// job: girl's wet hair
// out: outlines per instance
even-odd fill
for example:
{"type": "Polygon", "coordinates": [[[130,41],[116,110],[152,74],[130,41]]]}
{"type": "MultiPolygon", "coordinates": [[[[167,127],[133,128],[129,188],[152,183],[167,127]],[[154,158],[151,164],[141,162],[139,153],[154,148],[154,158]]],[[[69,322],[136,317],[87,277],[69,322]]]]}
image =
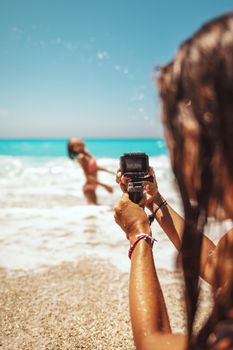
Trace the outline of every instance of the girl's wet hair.
{"type": "MultiPolygon", "coordinates": [[[[210,340],[211,335],[220,322],[231,322],[233,318],[233,313],[229,314],[229,310],[233,310],[233,248],[232,243],[228,242],[219,257],[220,268],[216,272],[215,285],[216,293],[214,309],[209,319],[198,335],[194,336],[193,328],[199,293],[200,255],[204,228],[207,221],[208,212],[210,201],[216,203],[216,207],[228,211],[225,199],[226,187],[222,179],[223,173],[233,184],[233,12],[222,16],[206,24],[195,34],[181,45],[175,58],[171,63],[160,69],[160,75],[157,81],[162,102],[164,124],[172,140],[173,147],[172,156],[172,165],[179,187],[184,207],[185,219],[185,226],[181,251],[183,264],[187,305],[189,342],[189,349],[211,349],[210,340]],[[190,200],[189,190],[185,181],[185,137],[186,125],[192,125],[197,139],[197,155],[195,170],[192,175],[193,190],[195,194],[195,203],[190,200]],[[229,282],[224,294],[217,292],[222,289],[221,275],[224,268],[226,278],[229,282]],[[225,270],[226,262],[228,266],[225,270]]],[[[229,338],[233,338],[232,332],[229,338]]]]}
{"type": "Polygon", "coordinates": [[[69,158],[73,160],[77,158],[78,154],[77,152],[74,152],[73,147],[73,143],[69,140],[67,144],[67,151],[69,158]]]}

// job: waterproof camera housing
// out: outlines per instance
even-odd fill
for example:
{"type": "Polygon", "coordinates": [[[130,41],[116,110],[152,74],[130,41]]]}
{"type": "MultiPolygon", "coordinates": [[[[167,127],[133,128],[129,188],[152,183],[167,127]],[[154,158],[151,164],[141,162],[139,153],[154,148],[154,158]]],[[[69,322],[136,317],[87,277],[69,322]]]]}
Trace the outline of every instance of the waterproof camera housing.
{"type": "Polygon", "coordinates": [[[129,197],[134,203],[139,203],[143,196],[144,182],[150,180],[148,177],[149,165],[149,160],[148,156],[144,153],[126,153],[120,157],[120,168],[122,175],[126,176],[130,178],[130,182],[128,183],[127,192],[129,193],[129,197]]]}

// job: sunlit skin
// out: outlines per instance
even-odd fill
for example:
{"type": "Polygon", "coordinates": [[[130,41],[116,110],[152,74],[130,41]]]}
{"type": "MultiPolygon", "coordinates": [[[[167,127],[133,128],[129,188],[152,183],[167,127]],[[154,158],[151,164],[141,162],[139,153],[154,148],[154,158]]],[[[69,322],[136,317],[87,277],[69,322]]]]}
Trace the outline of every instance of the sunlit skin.
{"type": "MultiPolygon", "coordinates": [[[[149,245],[142,239],[137,245],[132,255],[131,260],[130,285],[129,291],[130,303],[130,311],[132,327],[136,349],[152,349],[174,349],[174,344],[180,347],[180,349],[185,349],[185,337],[179,336],[171,342],[171,348],[169,344],[171,335],[171,329],[164,299],[158,279],[151,249],[149,245]],[[169,337],[161,338],[165,333],[169,337]]],[[[148,223],[148,219],[144,211],[141,207],[129,200],[127,192],[125,193],[115,209],[115,220],[125,232],[127,237],[131,244],[136,240],[136,235],[142,232],[151,235],[151,230],[148,223]]]]}
{"type": "MultiPolygon", "coordinates": [[[[184,219],[168,204],[160,209],[156,214],[156,219],[159,224],[165,233],[174,245],[179,252],[181,245],[182,237],[184,225],[184,219]]],[[[213,253],[216,247],[214,243],[206,236],[204,236],[203,241],[203,245],[201,259],[201,268],[200,275],[203,279],[209,283],[211,283],[212,277],[212,259],[215,260],[213,253]]],[[[159,205],[164,201],[164,197],[160,194],[154,172],[150,167],[149,174],[154,176],[154,183],[148,182],[145,183],[145,196],[141,204],[142,206],[146,206],[152,213],[155,212],[159,205]]],[[[118,171],[116,180],[120,185],[123,192],[127,192],[126,191],[128,179],[121,175],[120,171],[118,171]]],[[[144,216],[145,223],[147,226],[148,222],[147,217],[144,216]]],[[[126,230],[126,226],[122,227],[122,224],[118,222],[124,231],[126,230]]],[[[135,220],[135,216],[132,215],[131,220],[135,220]]]]}
{"type": "MultiPolygon", "coordinates": [[[[173,348],[180,350],[186,348],[186,337],[182,335],[171,334],[171,330],[165,303],[157,275],[152,253],[151,248],[143,239],[137,245],[132,255],[131,260],[130,287],[130,309],[132,326],[136,347],[143,350],[152,349],[168,350],[173,348]]],[[[143,232],[147,234],[152,235],[151,229],[148,223],[148,219],[143,208],[129,200],[128,194],[124,193],[121,199],[115,208],[115,220],[125,233],[128,240],[133,244],[136,239],[136,235],[143,232]]],[[[184,219],[168,204],[157,211],[156,216],[157,221],[165,233],[179,252],[183,233],[184,219]]],[[[233,230],[230,230],[220,241],[217,246],[208,238],[204,236],[201,258],[201,277],[209,283],[213,283],[214,272],[217,261],[218,251],[224,243],[229,237],[233,237],[233,230]]],[[[157,209],[159,205],[164,199],[158,190],[156,178],[153,183],[145,183],[145,197],[141,204],[142,206],[146,205],[153,212],[157,209]]],[[[117,174],[117,181],[120,185],[121,189],[125,192],[128,179],[121,175],[120,170],[117,174]]],[[[154,170],[150,169],[150,175],[154,170]]]]}

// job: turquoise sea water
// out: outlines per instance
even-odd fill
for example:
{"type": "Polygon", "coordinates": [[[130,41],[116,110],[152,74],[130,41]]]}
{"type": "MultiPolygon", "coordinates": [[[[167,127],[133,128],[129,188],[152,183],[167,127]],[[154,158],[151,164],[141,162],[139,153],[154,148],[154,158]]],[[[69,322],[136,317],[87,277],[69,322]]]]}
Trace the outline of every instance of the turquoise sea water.
{"type": "MultiPolygon", "coordinates": [[[[84,139],[89,150],[95,157],[104,157],[117,158],[126,152],[144,152],[151,156],[155,156],[167,153],[166,145],[163,139],[84,139]]],[[[66,148],[67,144],[67,139],[2,139],[0,142],[0,155],[40,157],[58,157],[67,156],[67,152],[66,148]]]]}

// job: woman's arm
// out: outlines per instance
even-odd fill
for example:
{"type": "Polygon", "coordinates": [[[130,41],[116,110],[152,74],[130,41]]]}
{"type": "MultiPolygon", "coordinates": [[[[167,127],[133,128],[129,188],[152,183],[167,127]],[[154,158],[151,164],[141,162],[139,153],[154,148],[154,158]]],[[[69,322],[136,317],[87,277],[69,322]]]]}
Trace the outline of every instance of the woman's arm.
{"type": "MultiPolygon", "coordinates": [[[[87,181],[94,183],[101,186],[107,190],[108,192],[112,193],[113,191],[113,187],[106,184],[99,181],[98,180],[96,175],[93,175],[87,174],[86,169],[87,165],[87,161],[85,155],[81,154],[79,154],[77,160],[78,162],[81,166],[83,170],[86,177],[87,181]]],[[[115,173],[114,174],[115,176],[115,173]]]]}
{"type": "Polygon", "coordinates": [[[233,247],[233,229],[231,229],[225,233],[218,243],[215,249],[209,256],[206,262],[205,268],[208,274],[211,285],[212,283],[216,288],[216,284],[219,284],[219,286],[226,286],[227,281],[232,281],[232,274],[233,270],[231,260],[232,253],[233,247]],[[217,276],[217,281],[215,280],[217,276]]]}
{"type": "MultiPolygon", "coordinates": [[[[158,223],[171,241],[177,249],[178,251],[180,250],[183,233],[184,225],[184,219],[167,203],[159,208],[159,207],[164,201],[164,199],[158,191],[152,204],[149,208],[153,212],[157,211],[155,217],[158,223]]],[[[212,279],[212,273],[210,267],[210,259],[216,247],[214,243],[205,235],[203,237],[202,250],[200,262],[200,275],[203,279],[209,283],[211,283],[212,279]]]]}
{"type": "MultiPolygon", "coordinates": [[[[174,245],[178,251],[180,251],[183,234],[184,224],[184,220],[165,200],[165,199],[159,192],[154,170],[151,167],[149,170],[149,175],[152,175],[154,179],[154,182],[145,182],[145,191],[146,199],[145,203],[144,203],[151,212],[156,214],[155,216],[156,220],[162,229],[174,245]],[[159,206],[165,201],[166,205],[159,206]]],[[[212,277],[212,273],[210,268],[211,262],[211,256],[214,251],[216,246],[209,238],[204,235],[203,238],[201,259],[200,261],[201,265],[200,268],[200,275],[203,279],[209,283],[211,283],[212,277]]],[[[130,180],[123,176],[122,176],[120,171],[118,171],[116,180],[119,184],[123,192],[125,192],[127,187],[127,182],[130,180]]]]}
{"type": "MultiPolygon", "coordinates": [[[[131,264],[129,296],[130,302],[130,311],[132,327],[136,348],[141,350],[152,349],[156,350],[169,349],[174,350],[174,345],[178,350],[185,349],[180,345],[185,344],[184,336],[171,335],[171,330],[166,307],[163,295],[156,271],[153,258],[152,250],[150,246],[146,241],[142,239],[136,245],[131,257],[131,264]]],[[[115,220],[125,232],[131,244],[135,242],[137,233],[143,233],[151,235],[150,227],[148,223],[148,219],[143,209],[129,200],[128,194],[124,194],[121,200],[115,208],[115,220]]]]}
{"type": "Polygon", "coordinates": [[[186,346],[186,338],[184,335],[172,334],[165,302],[154,264],[154,262],[151,248],[146,241],[141,240],[137,245],[132,255],[131,263],[129,295],[130,305],[130,312],[132,327],[136,349],[145,350],[185,350],[186,346]]]}
{"type": "Polygon", "coordinates": [[[177,250],[180,250],[183,232],[184,226],[184,220],[169,204],[158,191],[154,197],[154,201],[147,206],[150,211],[155,214],[155,218],[158,223],[171,241],[173,243],[177,250]],[[161,206],[162,202],[164,204],[161,206]]]}
{"type": "Polygon", "coordinates": [[[97,170],[99,171],[103,171],[113,175],[116,175],[116,173],[103,167],[97,166],[97,170]]]}
{"type": "Polygon", "coordinates": [[[158,278],[155,267],[151,248],[145,240],[141,240],[137,245],[131,257],[131,263],[129,296],[130,300],[130,312],[135,343],[139,349],[144,339],[145,338],[156,332],[171,332],[171,330],[166,307],[163,295],[158,278]]]}

